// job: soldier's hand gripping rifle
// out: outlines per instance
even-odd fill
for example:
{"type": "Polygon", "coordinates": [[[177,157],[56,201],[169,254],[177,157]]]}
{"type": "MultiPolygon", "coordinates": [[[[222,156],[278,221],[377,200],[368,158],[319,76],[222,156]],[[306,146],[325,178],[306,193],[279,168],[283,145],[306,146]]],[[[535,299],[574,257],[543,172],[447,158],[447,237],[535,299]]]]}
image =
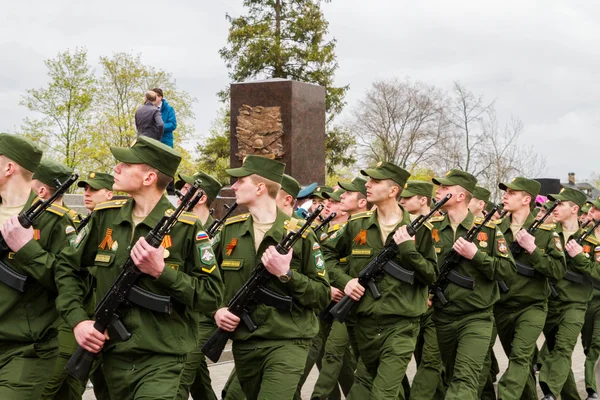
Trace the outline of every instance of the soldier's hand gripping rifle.
{"type": "Polygon", "coordinates": [[[236,208],[238,204],[235,202],[231,205],[224,205],[224,207],[228,210],[226,214],[220,219],[216,219],[214,220],[206,231],[206,232],[211,239],[214,238],[219,230],[226,220],[232,213],[236,208]]]}
{"type": "MultiPolygon", "coordinates": [[[[436,296],[443,305],[446,305],[448,302],[443,293],[450,281],[461,282],[460,286],[472,289],[474,288],[475,283],[472,278],[459,275],[453,270],[463,258],[453,247],[448,253],[443,263],[440,268],[440,273],[435,283],[431,285],[429,290],[430,294],[436,296]],[[451,277],[450,274],[456,274],[456,277],[451,277]]],[[[469,242],[473,242],[483,228],[492,218],[498,209],[498,205],[495,205],[489,213],[485,217],[481,224],[474,224],[464,237],[465,240],[469,242]]]]}
{"type": "MultiPolygon", "coordinates": [[[[517,255],[521,253],[522,249],[517,240],[515,239],[511,244],[509,248],[514,257],[518,273],[525,276],[532,277],[535,275],[535,270],[532,266],[528,266],[516,260],[517,255]]],[[[556,200],[555,202],[541,218],[535,220],[527,230],[528,233],[532,235],[535,233],[548,217],[560,203],[560,200],[556,200]]],[[[498,280],[499,289],[504,293],[506,293],[510,290],[504,281],[498,280]]],[[[551,290],[555,290],[551,284],[551,290]]]]}
{"type": "MultiPolygon", "coordinates": [[[[251,318],[251,314],[258,304],[262,303],[268,306],[274,307],[284,312],[290,312],[292,305],[292,298],[288,296],[283,296],[270,290],[265,287],[267,283],[273,276],[267,270],[261,261],[254,269],[249,279],[236,293],[228,303],[228,311],[239,317],[251,332],[254,332],[258,327],[251,318]]],[[[204,345],[201,350],[208,358],[214,362],[218,361],[227,342],[233,334],[233,332],[226,331],[218,327],[204,345]]],[[[287,254],[293,246],[302,236],[323,209],[323,205],[319,205],[315,212],[311,214],[300,228],[295,231],[291,231],[277,244],[276,249],[280,254],[287,254]]]]}
{"type": "MultiPolygon", "coordinates": [[[[123,304],[130,301],[131,291],[135,290],[135,284],[142,273],[134,263],[130,255],[121,268],[121,272],[107,292],[96,306],[94,328],[103,334],[109,327],[123,342],[127,340],[132,336],[120,320],[120,309],[123,304]]],[[[186,208],[200,186],[195,182],[184,196],[176,210],[168,216],[163,216],[156,226],[144,237],[152,247],[157,248],[161,245],[164,238],[170,231],[186,208]]],[[[64,368],[68,371],[68,373],[82,381],[87,382],[91,367],[97,355],[86,350],[80,345],[64,368]]],[[[162,298],[167,296],[153,296],[162,298]]]]}
{"type": "MultiPolygon", "coordinates": [[[[78,178],[79,174],[73,174],[68,179],[61,183],[58,179],[54,179],[56,186],[56,191],[51,197],[44,201],[39,199],[32,204],[32,206],[22,212],[18,216],[18,221],[24,228],[28,228],[32,226],[38,218],[42,215],[44,211],[50,207],[57,198],[61,197],[78,178]]],[[[0,281],[10,287],[20,292],[25,292],[26,286],[27,276],[16,272],[2,261],[0,261],[0,281]]],[[[4,257],[10,250],[4,238],[0,233],[0,257],[4,257]]]]}
{"type": "MultiPolygon", "coordinates": [[[[386,273],[399,280],[405,282],[412,284],[414,281],[414,272],[405,269],[392,261],[398,252],[398,246],[393,239],[390,237],[380,253],[374,258],[362,269],[358,275],[358,283],[365,288],[369,288],[374,298],[379,299],[381,295],[377,288],[375,280],[381,274],[386,273]]],[[[449,194],[440,201],[438,201],[428,214],[419,216],[407,226],[407,231],[410,236],[414,236],[419,229],[453,196],[449,194]]],[[[332,316],[340,322],[344,322],[352,307],[359,302],[346,295],[340,301],[331,308],[330,312],[332,316]]]]}

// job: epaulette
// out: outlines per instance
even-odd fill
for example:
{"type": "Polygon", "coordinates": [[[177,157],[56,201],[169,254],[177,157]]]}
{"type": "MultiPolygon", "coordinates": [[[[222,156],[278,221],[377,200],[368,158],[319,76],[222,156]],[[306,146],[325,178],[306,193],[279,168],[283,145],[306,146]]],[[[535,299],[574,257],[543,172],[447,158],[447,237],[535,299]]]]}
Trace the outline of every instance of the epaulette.
{"type": "MultiPolygon", "coordinates": [[[[296,219],[298,227],[302,227],[305,225],[306,221],[302,219],[296,219]]],[[[306,238],[311,230],[311,228],[309,228],[305,230],[302,236],[304,238],[306,238]]],[[[285,222],[284,220],[284,227],[287,229],[290,220],[286,220],[285,222]]]]}
{"type": "MultiPolygon", "coordinates": [[[[476,217],[474,220],[474,224],[480,225],[485,219],[486,218],[476,217]]],[[[492,221],[490,221],[484,225],[495,230],[496,227],[496,223],[492,221]]]]}
{"type": "Polygon", "coordinates": [[[439,222],[443,221],[446,217],[445,215],[437,215],[439,216],[434,216],[427,220],[427,222],[431,223],[435,222],[439,222]]]}
{"type": "MultiPolygon", "coordinates": [[[[319,226],[320,225],[319,222],[317,222],[316,220],[311,223],[311,228],[313,228],[313,229],[319,226]]],[[[306,220],[301,220],[304,221],[306,220]]]]}
{"type": "Polygon", "coordinates": [[[590,243],[596,245],[600,244],[600,241],[594,237],[588,236],[585,240],[590,243]]]}
{"type": "Polygon", "coordinates": [[[429,221],[425,221],[423,225],[429,229],[432,230],[434,229],[433,223],[432,225],[429,221]]]}
{"type": "Polygon", "coordinates": [[[75,211],[76,210],[69,209],[68,213],[71,218],[73,221],[74,222],[80,222],[80,217],[79,219],[80,214],[75,211]]]}
{"type": "Polygon", "coordinates": [[[374,211],[366,211],[355,214],[349,219],[351,220],[355,220],[357,219],[370,217],[373,215],[374,211]]]}
{"type": "Polygon", "coordinates": [[[340,229],[345,225],[343,224],[335,224],[328,229],[328,233],[330,233],[336,231],[340,229]]]}
{"type": "Polygon", "coordinates": [[[249,213],[245,213],[247,214],[242,214],[228,218],[224,223],[224,225],[228,225],[236,223],[245,221],[249,218],[251,214],[249,213]]]}
{"type": "Polygon", "coordinates": [[[70,211],[66,208],[65,207],[59,206],[55,204],[51,204],[46,210],[47,211],[58,215],[62,217],[63,216],[70,211]]]}
{"type": "Polygon", "coordinates": [[[126,204],[128,200],[110,200],[112,201],[102,202],[96,205],[96,206],[93,211],[113,208],[120,208],[126,204]]]}
{"type": "Polygon", "coordinates": [[[541,224],[540,226],[539,224],[539,229],[545,230],[547,231],[551,231],[556,226],[553,224],[541,224]]]}
{"type": "Polygon", "coordinates": [[[199,217],[192,213],[188,212],[184,212],[179,216],[178,221],[191,225],[194,225],[197,220],[199,219],[199,217]]]}

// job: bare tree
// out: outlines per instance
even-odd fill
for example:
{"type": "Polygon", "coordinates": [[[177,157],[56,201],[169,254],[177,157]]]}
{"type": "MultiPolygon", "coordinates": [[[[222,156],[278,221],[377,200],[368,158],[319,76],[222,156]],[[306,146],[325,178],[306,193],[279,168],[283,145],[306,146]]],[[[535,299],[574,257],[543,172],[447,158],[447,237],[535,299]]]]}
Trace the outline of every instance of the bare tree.
{"type": "Polygon", "coordinates": [[[443,110],[445,98],[442,92],[434,87],[423,83],[406,80],[391,79],[391,80],[375,82],[359,102],[349,125],[351,130],[365,150],[363,155],[367,162],[387,161],[411,170],[418,164],[428,164],[435,155],[435,150],[445,136],[447,131],[443,110]]]}

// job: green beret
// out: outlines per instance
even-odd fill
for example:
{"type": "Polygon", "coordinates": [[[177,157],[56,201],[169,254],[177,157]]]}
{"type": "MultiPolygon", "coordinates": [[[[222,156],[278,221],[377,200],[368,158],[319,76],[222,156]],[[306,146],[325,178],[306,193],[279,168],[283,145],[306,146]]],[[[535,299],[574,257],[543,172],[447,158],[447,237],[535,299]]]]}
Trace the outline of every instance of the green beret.
{"type": "Polygon", "coordinates": [[[541,187],[540,183],[534,180],[529,179],[522,177],[516,177],[509,183],[499,183],[498,187],[502,190],[506,190],[509,189],[517,191],[523,191],[528,193],[534,200],[538,195],[541,187]]]}
{"type": "Polygon", "coordinates": [[[285,164],[279,161],[260,156],[252,155],[247,155],[244,160],[241,168],[226,169],[226,172],[231,176],[239,178],[248,176],[254,174],[258,175],[266,179],[279,183],[281,182],[285,168],[285,164]]]}
{"type": "Polygon", "coordinates": [[[170,147],[154,139],[144,136],[139,136],[131,147],[117,147],[111,146],[110,149],[114,157],[120,162],[135,164],[145,164],[154,168],[168,176],[174,176],[181,161],[181,154],[170,147]]]}
{"type": "Polygon", "coordinates": [[[471,174],[467,172],[461,170],[455,169],[451,169],[446,175],[445,177],[433,178],[432,182],[437,185],[454,186],[460,186],[472,194],[475,190],[477,182],[476,178],[471,174]]]}
{"type": "Polygon", "coordinates": [[[33,179],[36,179],[42,183],[53,188],[57,186],[54,180],[56,178],[62,183],[69,179],[73,173],[73,169],[70,168],[63,164],[53,160],[47,158],[43,158],[40,162],[38,166],[33,175],[33,179]]]}
{"type": "Polygon", "coordinates": [[[405,186],[400,196],[400,197],[405,198],[412,197],[416,195],[420,195],[428,198],[432,198],[433,190],[433,183],[415,180],[411,181],[408,181],[405,186]]]}
{"type": "Polygon", "coordinates": [[[473,194],[473,198],[480,200],[482,200],[487,203],[489,200],[491,193],[489,190],[485,188],[480,186],[476,186],[474,192],[471,194],[473,194]]]}
{"type": "Polygon", "coordinates": [[[578,190],[570,188],[564,188],[557,194],[550,194],[546,197],[553,201],[559,200],[564,201],[570,201],[574,203],[581,209],[587,200],[587,196],[582,192],[578,190]]]}
{"type": "Polygon", "coordinates": [[[179,174],[180,181],[175,185],[179,190],[186,183],[193,185],[196,180],[200,180],[201,182],[200,187],[211,201],[214,201],[222,188],[222,185],[213,177],[203,172],[199,172],[191,176],[187,175],[179,174]],[[183,184],[179,183],[183,181],[183,184]]]}
{"type": "Polygon", "coordinates": [[[366,196],[367,191],[366,190],[366,180],[360,177],[355,177],[350,183],[338,182],[338,185],[343,189],[349,192],[359,192],[365,196],[366,196]]]}
{"type": "Polygon", "coordinates": [[[284,173],[282,178],[281,185],[281,189],[283,190],[290,195],[295,199],[296,199],[301,189],[299,182],[289,175],[285,174],[284,173]]]}
{"type": "Polygon", "coordinates": [[[321,199],[326,199],[326,198],[323,193],[331,193],[334,191],[332,187],[328,186],[318,186],[309,197],[317,197],[321,199]]]}
{"type": "Polygon", "coordinates": [[[0,133],[0,155],[4,155],[25,169],[31,172],[35,172],[41,160],[43,152],[30,140],[23,136],[4,133],[0,133]]]}
{"type": "Polygon", "coordinates": [[[111,191],[113,190],[112,187],[114,183],[114,177],[110,174],[91,171],[85,179],[80,179],[77,185],[79,187],[84,187],[88,184],[93,190],[107,189],[111,191]]]}
{"type": "Polygon", "coordinates": [[[375,168],[362,170],[360,171],[362,175],[371,177],[378,180],[391,179],[403,188],[407,181],[410,176],[409,172],[400,167],[388,162],[379,162],[375,168]]]}
{"type": "Polygon", "coordinates": [[[341,201],[341,195],[346,192],[344,189],[338,189],[333,192],[324,192],[323,194],[326,199],[330,199],[334,201],[339,202],[341,201]]]}

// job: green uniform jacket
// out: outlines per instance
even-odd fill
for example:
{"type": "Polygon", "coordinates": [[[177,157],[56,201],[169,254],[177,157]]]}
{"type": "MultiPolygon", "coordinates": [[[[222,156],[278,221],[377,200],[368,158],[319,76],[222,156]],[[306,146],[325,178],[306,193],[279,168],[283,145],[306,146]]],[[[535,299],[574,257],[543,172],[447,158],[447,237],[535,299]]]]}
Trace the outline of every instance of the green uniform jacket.
{"type": "MultiPolygon", "coordinates": [[[[516,256],[515,260],[527,266],[531,266],[538,272],[532,277],[525,276],[517,273],[505,282],[510,289],[508,293],[502,293],[499,302],[508,307],[516,307],[542,301],[546,302],[550,294],[549,278],[555,281],[562,279],[566,271],[565,255],[561,247],[557,247],[556,242],[560,240],[552,224],[542,224],[534,233],[536,248],[533,253],[529,255],[524,249],[516,256]]],[[[496,224],[497,228],[502,231],[509,247],[515,241],[510,226],[510,218],[506,218],[496,224]]],[[[534,214],[529,214],[522,228],[527,230],[534,221],[534,214]]]]}
{"type": "MultiPolygon", "coordinates": [[[[222,282],[211,245],[196,216],[185,212],[162,243],[165,248],[165,269],[157,279],[143,274],[137,284],[142,288],[157,294],[171,296],[173,311],[170,315],[154,312],[136,305],[125,306],[121,313],[123,323],[133,335],[127,342],[121,342],[116,339],[108,341],[103,352],[147,352],[182,355],[192,351],[196,345],[200,312],[214,312],[222,301],[222,282]]],[[[163,196],[145,220],[134,228],[132,220],[133,200],[118,200],[102,203],[97,206],[89,223],[78,235],[72,246],[61,253],[57,267],[57,283],[59,290],[57,307],[61,315],[72,328],[88,317],[83,305],[86,266],[94,266],[97,285],[97,299],[101,299],[115,281],[129,255],[131,246],[141,237],[146,235],[172,208],[171,203],[163,196]]]]}
{"type": "MultiPolygon", "coordinates": [[[[57,291],[54,279],[56,255],[65,247],[69,246],[69,240],[75,237],[75,230],[65,208],[52,204],[38,219],[34,225],[34,240],[31,240],[16,253],[10,252],[2,257],[2,261],[15,271],[28,276],[25,293],[21,293],[0,282],[0,337],[0,341],[35,342],[40,340],[57,327],[57,320],[58,316],[55,306],[57,291]]],[[[37,198],[36,193],[32,192],[23,210],[28,209],[37,198]]]]}
{"type": "Polygon", "coordinates": [[[593,288],[593,299],[596,300],[600,299],[600,242],[593,233],[584,241],[583,248],[584,255],[588,260],[588,270],[584,272],[592,278],[593,288]]]}
{"type": "MultiPolygon", "coordinates": [[[[550,298],[550,302],[571,303],[588,303],[592,298],[593,286],[592,279],[585,279],[582,284],[570,281],[566,279],[562,279],[555,284],[556,291],[559,295],[557,299],[550,298]]],[[[587,257],[585,251],[572,258],[566,253],[567,270],[574,271],[585,275],[589,278],[598,278],[600,272],[598,269],[599,265],[595,260],[595,258],[587,257]]],[[[584,232],[581,228],[571,237],[565,239],[561,224],[557,224],[556,231],[560,236],[561,249],[571,239],[576,239],[584,232]]],[[[591,236],[581,244],[585,247],[595,248],[597,241],[591,236]]]]}
{"type": "MultiPolygon", "coordinates": [[[[505,239],[500,229],[497,229],[494,223],[488,223],[482,229],[478,237],[474,242],[479,248],[472,260],[462,259],[454,269],[459,274],[471,277],[475,282],[474,290],[462,287],[453,283],[448,283],[444,293],[448,303],[443,306],[435,296],[433,302],[436,309],[445,313],[461,315],[488,309],[501,297],[496,280],[509,281],[516,272],[516,266],[505,239]]],[[[463,237],[474,224],[481,224],[483,218],[477,218],[469,211],[465,219],[459,224],[455,236],[448,216],[433,217],[429,221],[434,227],[432,234],[434,241],[435,250],[438,256],[438,263],[440,267],[456,241],[459,237],[463,237]]]]}
{"type": "MultiPolygon", "coordinates": [[[[285,312],[263,304],[259,304],[250,316],[259,328],[251,333],[244,323],[240,323],[233,335],[233,340],[278,339],[312,339],[318,332],[318,321],[315,314],[328,305],[330,298],[330,290],[321,249],[312,231],[308,230],[305,238],[297,241],[293,247],[293,254],[291,262],[292,278],[288,283],[281,283],[277,277],[272,276],[266,287],[279,294],[293,297],[293,306],[291,312],[285,312]]],[[[214,249],[222,273],[225,286],[224,306],[250,277],[255,267],[259,262],[264,252],[269,246],[278,244],[284,237],[289,217],[278,209],[276,219],[272,227],[266,233],[257,251],[255,251],[253,221],[250,214],[244,214],[228,218],[224,224],[220,233],[220,240],[214,243],[214,249]]]]}
{"type": "MultiPolygon", "coordinates": [[[[428,286],[436,280],[438,272],[431,234],[431,224],[427,224],[417,232],[414,240],[404,242],[398,245],[398,252],[394,261],[403,268],[415,272],[414,285],[396,279],[385,273],[376,278],[376,284],[382,297],[376,300],[368,288],[356,309],[357,316],[392,316],[415,317],[423,314],[427,311],[428,286]]],[[[384,247],[377,219],[377,210],[359,213],[352,216],[344,228],[333,234],[322,244],[328,271],[335,270],[337,286],[342,290],[351,279],[357,277],[360,272],[384,247]],[[348,273],[344,272],[344,268],[340,266],[340,259],[348,258],[348,273]],[[366,234],[366,241],[359,239],[366,234]]],[[[409,213],[402,209],[403,217],[397,227],[403,226],[410,223],[409,213]]],[[[393,240],[390,235],[387,240],[393,240]]]]}
{"type": "MultiPolygon", "coordinates": [[[[349,274],[348,267],[348,263],[350,256],[342,257],[339,261],[339,268],[328,268],[328,273],[330,285],[339,289],[343,291],[345,287],[341,284],[346,280],[343,280],[343,276],[349,274]]],[[[343,229],[347,223],[347,222],[341,224],[336,224],[329,228],[323,235],[326,235],[320,240],[322,244],[328,236],[330,236],[341,229],[343,229]]]]}

